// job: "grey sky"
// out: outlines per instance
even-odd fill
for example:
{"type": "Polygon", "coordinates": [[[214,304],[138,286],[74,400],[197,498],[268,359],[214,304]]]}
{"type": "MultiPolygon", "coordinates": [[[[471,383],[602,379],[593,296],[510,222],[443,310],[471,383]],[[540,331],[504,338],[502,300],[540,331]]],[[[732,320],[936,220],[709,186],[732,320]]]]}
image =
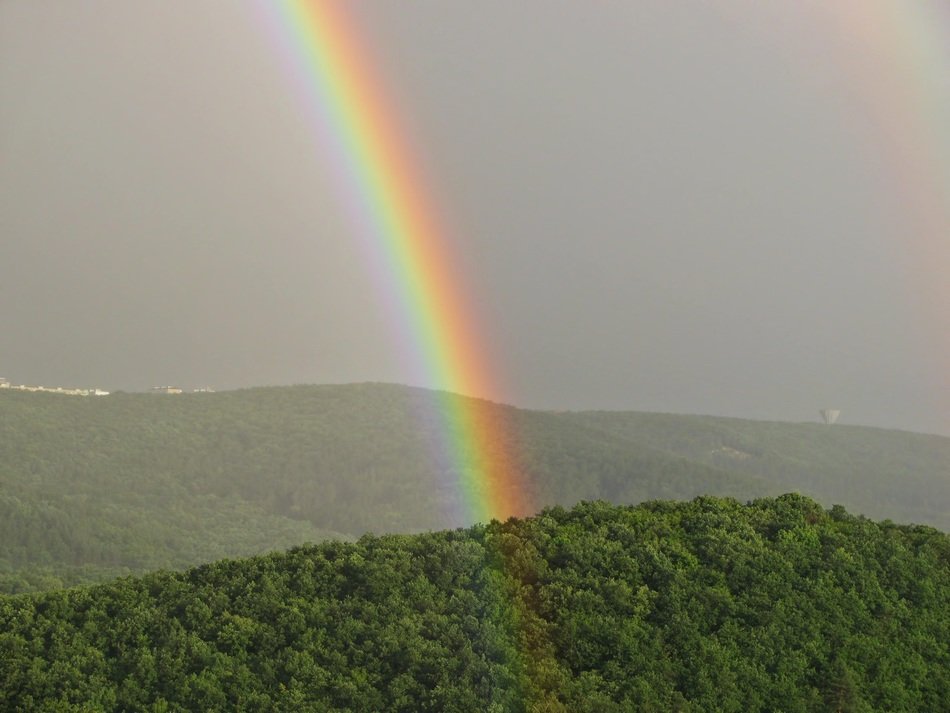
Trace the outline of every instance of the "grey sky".
{"type": "MultiPolygon", "coordinates": [[[[625,408],[811,421],[825,404],[843,409],[842,421],[950,433],[950,292],[933,288],[940,270],[905,234],[914,227],[885,151],[886,129],[875,117],[859,42],[845,61],[834,31],[816,32],[802,3],[698,2],[376,2],[359,4],[359,18],[393,96],[397,97],[470,277],[515,404],[543,408],[625,408]]],[[[0,0],[0,374],[18,382],[142,389],[161,383],[228,388],[261,384],[407,380],[370,275],[338,203],[339,193],[270,36],[259,28],[249,3],[215,1],[0,0]]],[[[947,216],[946,154],[937,154],[931,184],[947,216]]],[[[946,106],[948,84],[908,75],[937,106],[946,106]]],[[[919,141],[939,152],[950,143],[947,127],[919,141]]]]}

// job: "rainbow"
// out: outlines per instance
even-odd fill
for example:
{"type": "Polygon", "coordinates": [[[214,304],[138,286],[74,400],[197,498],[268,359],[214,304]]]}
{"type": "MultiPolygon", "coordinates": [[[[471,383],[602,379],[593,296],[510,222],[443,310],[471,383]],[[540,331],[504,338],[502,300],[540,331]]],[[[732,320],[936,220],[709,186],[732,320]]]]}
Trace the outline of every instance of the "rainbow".
{"type": "MultiPolygon", "coordinates": [[[[888,199],[876,208],[888,223],[888,230],[899,236],[909,294],[924,324],[939,325],[930,332],[932,352],[945,357],[950,354],[950,281],[946,274],[950,259],[950,6],[945,2],[918,2],[902,0],[835,0],[831,2],[791,2],[770,4],[747,0],[719,5],[737,24],[749,26],[750,17],[767,28],[750,26],[752,32],[763,33],[778,51],[785,51],[791,64],[815,65],[815,55],[824,60],[829,71],[819,76],[825,91],[862,109],[864,123],[853,128],[856,140],[879,166],[875,179],[887,187],[888,199]],[[761,8],[769,8],[772,24],[762,23],[761,8]]],[[[944,389],[950,394],[950,371],[943,369],[944,389]]]]}
{"type": "MultiPolygon", "coordinates": [[[[838,80],[827,88],[862,108],[865,122],[854,131],[879,166],[875,179],[887,188],[888,200],[876,208],[888,223],[888,231],[900,236],[899,269],[906,274],[907,294],[922,325],[938,325],[927,331],[928,351],[945,361],[950,354],[950,281],[946,275],[950,260],[950,5],[944,2],[907,2],[903,0],[836,0],[832,2],[798,3],[794,8],[803,15],[809,36],[807,47],[819,46],[838,80]]],[[[937,365],[936,372],[943,399],[950,395],[950,371],[937,365]]],[[[795,61],[807,56],[797,41],[789,47],[795,61]]]]}
{"type": "MultiPolygon", "coordinates": [[[[839,54],[853,91],[862,102],[871,121],[878,150],[893,197],[891,211],[895,232],[902,235],[909,258],[906,270],[919,313],[925,316],[925,323],[940,325],[931,333],[933,353],[950,356],[950,280],[946,277],[950,260],[950,6],[940,2],[903,2],[899,0],[843,0],[816,5],[816,12],[825,13],[838,38],[839,54]]],[[[950,392],[950,381],[944,368],[944,389],[950,392]]]]}
{"type": "Polygon", "coordinates": [[[468,523],[531,513],[514,446],[514,439],[501,407],[484,399],[498,398],[503,392],[485,345],[489,343],[465,285],[464,273],[439,218],[439,211],[425,182],[419,162],[401,126],[397,109],[374,72],[374,63],[349,19],[345,3],[328,0],[287,0],[260,7],[285,53],[321,148],[331,155],[344,203],[360,239],[399,331],[415,380],[439,391],[442,449],[449,459],[461,500],[462,516],[468,523]]]}

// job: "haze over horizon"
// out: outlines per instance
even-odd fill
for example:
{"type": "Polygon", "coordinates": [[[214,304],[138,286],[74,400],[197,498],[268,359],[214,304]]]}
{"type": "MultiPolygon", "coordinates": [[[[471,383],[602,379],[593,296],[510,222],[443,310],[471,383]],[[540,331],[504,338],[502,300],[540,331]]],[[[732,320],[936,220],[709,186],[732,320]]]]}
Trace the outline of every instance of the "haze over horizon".
{"type": "MultiPolygon", "coordinates": [[[[771,420],[815,421],[821,407],[842,408],[842,422],[950,434],[950,292],[942,285],[950,242],[950,76],[941,48],[910,65],[901,49],[869,14],[856,26],[814,25],[824,11],[809,3],[646,2],[610,4],[488,1],[475,4],[378,0],[355,11],[385,89],[397,104],[483,320],[509,404],[542,409],[614,409],[712,414],[771,420]]],[[[273,384],[383,381],[418,385],[401,354],[404,329],[391,313],[341,208],[336,172],[301,106],[281,53],[252,3],[91,0],[82,4],[4,0],[0,11],[0,375],[17,382],[139,390],[166,383],[224,389],[273,384]]]]}

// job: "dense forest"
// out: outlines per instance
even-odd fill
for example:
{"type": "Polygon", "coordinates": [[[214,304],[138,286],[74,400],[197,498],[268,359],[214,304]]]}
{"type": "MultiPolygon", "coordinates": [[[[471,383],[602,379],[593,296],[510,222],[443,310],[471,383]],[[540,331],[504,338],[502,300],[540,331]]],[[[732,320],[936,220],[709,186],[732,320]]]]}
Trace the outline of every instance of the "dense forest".
{"type": "Polygon", "coordinates": [[[658,501],[623,508],[601,502],[545,509],[538,517],[428,534],[365,536],[353,543],[331,542],[238,561],[222,561],[180,573],[155,573],[92,587],[0,598],[0,709],[32,711],[691,711],[696,712],[945,711],[950,700],[950,537],[930,527],[878,523],[794,494],[744,504],[706,496],[684,504],[658,501]]]}
{"type": "Polygon", "coordinates": [[[838,503],[872,517],[930,524],[945,530],[950,529],[950,438],[939,436],[839,424],[831,427],[816,423],[797,424],[702,416],[621,412],[587,412],[562,415],[564,419],[588,427],[595,427],[624,438],[629,443],[637,443],[710,466],[759,477],[783,491],[795,489],[829,503],[838,503]]]}
{"type": "MultiPolygon", "coordinates": [[[[460,397],[394,385],[364,384],[341,386],[300,386],[167,396],[119,393],[97,399],[0,390],[0,592],[37,591],[163,568],[181,568],[226,557],[244,556],[332,538],[353,539],[365,533],[411,533],[473,524],[458,520],[458,473],[436,456],[442,412],[460,397]]],[[[551,413],[483,403],[483,410],[516,438],[531,484],[530,500],[540,506],[600,499],[622,504],[654,499],[686,499],[702,494],[752,498],[794,490],[871,516],[950,527],[950,438],[855,427],[764,423],[732,419],[627,413],[551,413]]]]}

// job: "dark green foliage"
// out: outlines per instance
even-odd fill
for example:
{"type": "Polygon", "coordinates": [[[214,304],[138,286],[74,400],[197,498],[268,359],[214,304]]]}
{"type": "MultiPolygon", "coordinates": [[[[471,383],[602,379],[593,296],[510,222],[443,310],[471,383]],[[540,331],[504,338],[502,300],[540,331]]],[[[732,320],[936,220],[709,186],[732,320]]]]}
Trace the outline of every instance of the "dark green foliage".
{"type": "Polygon", "coordinates": [[[931,528],[877,523],[791,495],[741,505],[734,500],[703,497],[689,503],[651,502],[634,508],[599,503],[544,510],[538,517],[450,532],[410,536],[365,537],[354,543],[327,543],[241,561],[223,561],[179,574],[159,573],[88,588],[0,599],[0,709],[40,711],[177,711],[192,710],[381,711],[943,711],[950,697],[950,537],[931,528]]]}
{"type": "MultiPolygon", "coordinates": [[[[0,391],[0,592],[28,592],[165,568],[181,568],[225,557],[255,554],[331,537],[354,538],[366,532],[414,532],[472,524],[460,519],[458,464],[441,455],[442,412],[463,397],[391,385],[367,384],[342,386],[303,386],[170,396],[122,393],[100,398],[78,398],[38,393],[0,391]]],[[[758,497],[798,489],[827,503],[838,502],[871,515],[950,527],[950,439],[870,429],[763,423],[714,418],[615,413],[548,413],[483,403],[486,415],[517,442],[534,504],[570,506],[584,499],[634,503],[657,498],[684,499],[702,494],[758,497]]]]}

